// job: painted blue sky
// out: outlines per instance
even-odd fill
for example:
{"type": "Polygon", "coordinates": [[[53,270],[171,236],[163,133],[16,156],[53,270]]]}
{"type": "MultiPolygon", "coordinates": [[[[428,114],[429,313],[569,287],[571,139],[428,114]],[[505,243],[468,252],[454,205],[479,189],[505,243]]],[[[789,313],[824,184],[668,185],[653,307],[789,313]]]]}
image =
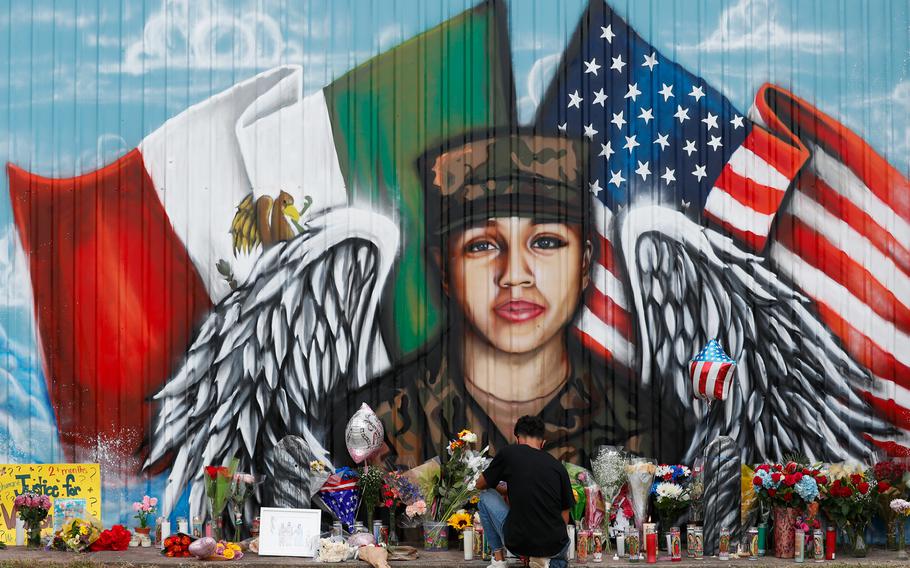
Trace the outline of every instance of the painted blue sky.
{"type": "MultiPolygon", "coordinates": [[[[257,72],[283,63],[302,64],[307,92],[315,91],[346,71],[395,44],[476,4],[474,0],[340,0],[330,1],[250,0],[159,0],[131,1],[1,0],[0,7],[0,158],[44,175],[67,176],[92,170],[132,148],[171,116],[257,72]]],[[[783,85],[859,132],[905,174],[910,164],[910,1],[868,2],[861,0],[622,0],[609,3],[654,46],[718,88],[741,110],[747,110],[759,85],[768,81],[783,85]]],[[[32,410],[32,426],[20,427],[13,439],[29,436],[37,460],[53,460],[57,454],[35,341],[25,260],[16,254],[5,175],[0,180],[0,368],[16,380],[0,394],[7,416],[0,420],[0,439],[10,439],[9,419],[31,399],[44,405],[32,410]]],[[[582,0],[513,0],[507,3],[520,118],[530,119],[586,3],[582,0]]],[[[0,448],[0,458],[24,458],[15,448],[0,448]]]]}

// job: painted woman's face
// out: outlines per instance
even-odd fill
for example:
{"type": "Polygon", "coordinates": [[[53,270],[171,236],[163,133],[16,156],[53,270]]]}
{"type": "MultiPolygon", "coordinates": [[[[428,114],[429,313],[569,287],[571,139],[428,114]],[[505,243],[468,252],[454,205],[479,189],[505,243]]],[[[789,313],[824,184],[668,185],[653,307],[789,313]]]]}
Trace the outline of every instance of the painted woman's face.
{"type": "Polygon", "coordinates": [[[484,223],[449,235],[449,257],[446,261],[445,291],[462,308],[466,322],[497,349],[512,353],[528,353],[542,346],[565,328],[576,310],[582,291],[587,284],[587,268],[591,253],[589,244],[584,241],[579,226],[561,223],[537,223],[533,219],[521,217],[491,218],[484,223]]]}

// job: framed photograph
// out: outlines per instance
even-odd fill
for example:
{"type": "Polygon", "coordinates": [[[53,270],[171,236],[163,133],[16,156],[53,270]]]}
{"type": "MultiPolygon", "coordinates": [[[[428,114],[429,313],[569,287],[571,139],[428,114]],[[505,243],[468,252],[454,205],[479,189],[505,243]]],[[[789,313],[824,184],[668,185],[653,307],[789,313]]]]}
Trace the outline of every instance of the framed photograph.
{"type": "Polygon", "coordinates": [[[320,533],[321,510],[315,509],[261,508],[260,516],[259,556],[268,556],[314,557],[318,548],[320,533]]]}

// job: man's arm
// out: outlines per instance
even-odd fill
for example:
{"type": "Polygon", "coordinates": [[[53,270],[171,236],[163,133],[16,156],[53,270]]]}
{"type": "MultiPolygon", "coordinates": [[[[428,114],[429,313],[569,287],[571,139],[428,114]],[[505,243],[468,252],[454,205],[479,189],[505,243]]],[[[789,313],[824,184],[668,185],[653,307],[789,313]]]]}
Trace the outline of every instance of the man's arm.
{"type": "Polygon", "coordinates": [[[488,487],[485,476],[482,473],[478,478],[475,485],[476,489],[481,491],[487,489],[488,487]]]}
{"type": "Polygon", "coordinates": [[[562,516],[565,524],[567,525],[569,524],[570,514],[570,510],[566,510],[562,511],[562,516]]]}

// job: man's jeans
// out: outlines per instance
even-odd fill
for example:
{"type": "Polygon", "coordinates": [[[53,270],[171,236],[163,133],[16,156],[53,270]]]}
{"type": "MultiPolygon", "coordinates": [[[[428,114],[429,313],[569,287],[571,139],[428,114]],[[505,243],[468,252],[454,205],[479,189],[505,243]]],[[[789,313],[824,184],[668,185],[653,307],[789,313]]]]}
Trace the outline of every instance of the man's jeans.
{"type": "MultiPolygon", "coordinates": [[[[505,502],[502,496],[494,489],[488,489],[481,492],[479,504],[479,513],[484,530],[484,534],[492,551],[502,550],[505,554],[503,526],[509,511],[509,507],[505,502]]],[[[565,548],[551,559],[549,564],[550,568],[568,568],[568,543],[565,548]]]]}

